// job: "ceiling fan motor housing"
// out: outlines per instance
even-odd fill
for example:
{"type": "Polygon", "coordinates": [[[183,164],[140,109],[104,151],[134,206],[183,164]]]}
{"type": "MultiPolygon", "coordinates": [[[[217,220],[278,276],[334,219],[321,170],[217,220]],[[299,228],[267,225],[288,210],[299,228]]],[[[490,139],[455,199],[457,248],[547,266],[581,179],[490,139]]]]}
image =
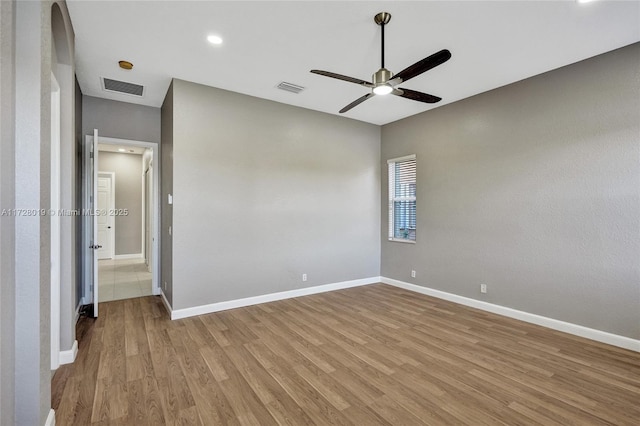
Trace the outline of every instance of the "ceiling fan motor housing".
{"type": "Polygon", "coordinates": [[[378,86],[386,84],[392,77],[392,72],[385,68],[381,68],[375,73],[374,73],[372,77],[373,85],[377,87],[378,86]]]}

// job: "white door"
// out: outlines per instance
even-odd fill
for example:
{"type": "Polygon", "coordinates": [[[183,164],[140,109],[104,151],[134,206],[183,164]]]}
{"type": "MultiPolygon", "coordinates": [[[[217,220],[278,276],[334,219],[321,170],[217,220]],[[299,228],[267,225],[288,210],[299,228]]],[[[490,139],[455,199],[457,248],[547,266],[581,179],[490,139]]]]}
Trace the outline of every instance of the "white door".
{"type": "MultiPolygon", "coordinates": [[[[98,261],[97,250],[102,247],[97,243],[98,223],[98,214],[94,214],[92,222],[93,232],[92,231],[93,237],[93,257],[92,261],[93,265],[92,284],[93,295],[94,317],[98,317],[98,261]]],[[[93,204],[92,208],[95,210],[97,207],[97,186],[98,168],[97,170],[98,162],[98,130],[94,128],[94,134],[92,150],[93,150],[92,178],[92,190],[93,194],[92,196],[93,204]]]]}
{"type": "Polygon", "coordinates": [[[114,217],[111,213],[114,208],[114,195],[113,191],[114,187],[113,182],[115,176],[111,173],[107,173],[99,172],[97,182],[97,204],[100,214],[97,218],[98,231],[97,240],[99,246],[102,246],[97,251],[98,259],[112,259],[114,256],[114,238],[115,234],[114,221],[114,217]]]}
{"type": "Polygon", "coordinates": [[[97,241],[97,233],[98,229],[97,218],[97,196],[98,132],[95,128],[93,137],[87,135],[84,152],[83,182],[84,186],[84,212],[83,241],[85,245],[84,260],[84,304],[93,304],[93,316],[98,317],[98,260],[97,251],[100,247],[97,241]]]}
{"type": "Polygon", "coordinates": [[[145,172],[145,247],[145,256],[147,268],[149,272],[152,272],[152,255],[153,239],[152,235],[154,214],[153,213],[153,164],[151,161],[148,168],[145,172]]]}

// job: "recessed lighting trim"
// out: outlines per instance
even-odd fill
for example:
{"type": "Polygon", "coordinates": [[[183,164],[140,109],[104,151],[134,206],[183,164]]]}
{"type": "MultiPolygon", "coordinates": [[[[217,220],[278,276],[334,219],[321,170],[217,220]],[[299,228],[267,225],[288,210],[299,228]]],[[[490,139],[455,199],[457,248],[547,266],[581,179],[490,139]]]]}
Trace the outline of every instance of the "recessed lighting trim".
{"type": "Polygon", "coordinates": [[[212,44],[217,45],[218,45],[222,44],[223,40],[220,36],[214,35],[211,35],[207,36],[207,41],[212,44]]]}
{"type": "Polygon", "coordinates": [[[131,62],[123,60],[122,60],[118,62],[120,68],[127,70],[131,70],[133,68],[133,64],[131,62]]]}
{"type": "Polygon", "coordinates": [[[118,151],[121,152],[126,152],[126,149],[122,148],[118,148],[118,151]]]}

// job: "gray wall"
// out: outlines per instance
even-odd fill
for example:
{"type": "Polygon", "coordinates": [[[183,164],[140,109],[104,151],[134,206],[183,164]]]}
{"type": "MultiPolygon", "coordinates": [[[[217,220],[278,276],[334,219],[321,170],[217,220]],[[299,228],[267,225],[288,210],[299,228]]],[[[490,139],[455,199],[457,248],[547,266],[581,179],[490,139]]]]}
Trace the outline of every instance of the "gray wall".
{"type": "Polygon", "coordinates": [[[161,172],[160,179],[161,193],[160,204],[160,258],[161,264],[160,277],[162,290],[169,303],[173,305],[173,283],[172,279],[173,273],[172,239],[169,231],[169,227],[173,221],[173,216],[172,205],[168,205],[168,194],[173,194],[173,81],[169,88],[162,106],[161,113],[162,119],[161,142],[161,172]]]}
{"type": "MultiPolygon", "coordinates": [[[[61,170],[73,170],[73,160],[69,155],[72,151],[73,138],[66,139],[72,132],[74,124],[72,84],[73,80],[73,32],[64,2],[52,8],[53,2],[0,2],[0,93],[0,134],[3,140],[0,149],[1,208],[50,209],[51,71],[55,72],[61,87],[61,149],[61,170]],[[55,40],[55,52],[51,51],[55,40]]],[[[2,292],[0,307],[0,425],[43,425],[51,407],[50,300],[51,285],[50,274],[50,216],[41,215],[29,217],[2,218],[0,229],[0,275],[2,292]]],[[[73,222],[63,222],[63,228],[70,232],[69,239],[63,239],[60,247],[63,272],[67,279],[72,279],[74,248],[67,243],[74,238],[69,226],[73,222]]],[[[73,198],[73,175],[63,172],[63,201],[73,198]]],[[[61,288],[61,306],[73,299],[72,282],[61,288]]],[[[61,323],[70,317],[61,312],[61,323]]]]}
{"type": "MultiPolygon", "coordinates": [[[[30,209],[50,206],[51,81],[51,4],[44,2],[16,2],[15,109],[15,205],[17,209],[30,209]]],[[[50,220],[48,216],[16,218],[15,223],[15,361],[15,423],[29,425],[44,424],[50,405],[50,305],[50,220]]]]}
{"type": "Polygon", "coordinates": [[[142,155],[100,151],[98,158],[98,172],[115,172],[115,209],[128,209],[128,214],[115,216],[115,255],[138,254],[142,252],[142,155]]]}
{"type": "MultiPolygon", "coordinates": [[[[15,421],[14,407],[15,401],[15,325],[16,321],[15,302],[15,218],[8,216],[0,216],[0,286],[1,290],[0,305],[0,425],[13,425],[15,421]]],[[[15,209],[15,133],[14,129],[15,117],[15,89],[13,84],[15,75],[14,71],[15,61],[15,6],[13,2],[0,1],[0,163],[0,203],[2,208],[15,209]]]]}
{"type": "MultiPolygon", "coordinates": [[[[66,9],[66,5],[62,3],[54,6],[52,10],[51,23],[54,42],[52,52],[52,70],[60,87],[60,119],[62,124],[60,130],[60,156],[61,160],[60,175],[60,208],[71,210],[78,208],[80,204],[76,204],[76,172],[77,168],[75,139],[76,123],[75,70],[73,52],[74,40],[71,26],[66,9]]],[[[75,340],[75,325],[77,300],[76,289],[76,270],[77,266],[76,245],[76,229],[80,221],[78,216],[60,216],[60,349],[66,351],[71,349],[75,340]]]]}
{"type": "Polygon", "coordinates": [[[174,79],[173,86],[173,308],[177,309],[379,275],[380,245],[379,231],[380,225],[380,127],[174,79]],[[300,280],[303,273],[309,274],[307,283],[300,280]]]}
{"type": "Polygon", "coordinates": [[[82,120],[83,135],[93,135],[93,129],[98,129],[100,136],[107,137],[159,143],[161,126],[160,113],[160,108],[146,106],[98,98],[84,95],[82,105],[83,113],[82,120]]]}
{"type": "MultiPolygon", "coordinates": [[[[77,79],[75,79],[75,130],[76,152],[76,168],[75,172],[76,186],[76,197],[75,201],[77,208],[82,209],[83,204],[82,201],[83,190],[82,185],[82,166],[83,162],[82,158],[83,148],[82,113],[82,104],[83,96],[77,79]]],[[[79,305],[83,296],[83,267],[82,262],[77,260],[76,265],[75,300],[75,306],[79,305]]],[[[82,254],[84,250],[82,235],[82,220],[76,220],[75,243],[76,253],[82,254]]]]}
{"type": "MultiPolygon", "coordinates": [[[[639,167],[640,106],[640,43],[384,126],[382,130],[382,166],[385,171],[387,159],[417,153],[418,199],[417,243],[413,245],[386,241],[387,205],[384,195],[381,205],[382,225],[382,272],[384,276],[637,339],[640,338],[640,226],[639,167]],[[488,294],[479,294],[479,283],[488,284],[488,294]],[[417,279],[410,278],[411,269],[417,270],[417,279]]],[[[383,195],[387,190],[387,179],[383,178],[383,195]]]]}

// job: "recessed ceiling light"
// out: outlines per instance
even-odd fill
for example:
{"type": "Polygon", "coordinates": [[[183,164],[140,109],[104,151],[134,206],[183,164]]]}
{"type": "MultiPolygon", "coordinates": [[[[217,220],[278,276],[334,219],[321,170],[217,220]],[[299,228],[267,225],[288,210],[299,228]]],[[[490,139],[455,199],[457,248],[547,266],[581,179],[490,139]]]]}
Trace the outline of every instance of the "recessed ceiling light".
{"type": "Polygon", "coordinates": [[[126,152],[126,149],[123,148],[119,148],[118,151],[121,152],[126,152]]]}
{"type": "Polygon", "coordinates": [[[593,2],[598,0],[575,0],[579,3],[588,3],[593,2]]]}
{"type": "Polygon", "coordinates": [[[213,44],[217,45],[222,44],[223,41],[222,38],[216,35],[209,35],[207,38],[208,41],[212,44],[213,44]]]}

